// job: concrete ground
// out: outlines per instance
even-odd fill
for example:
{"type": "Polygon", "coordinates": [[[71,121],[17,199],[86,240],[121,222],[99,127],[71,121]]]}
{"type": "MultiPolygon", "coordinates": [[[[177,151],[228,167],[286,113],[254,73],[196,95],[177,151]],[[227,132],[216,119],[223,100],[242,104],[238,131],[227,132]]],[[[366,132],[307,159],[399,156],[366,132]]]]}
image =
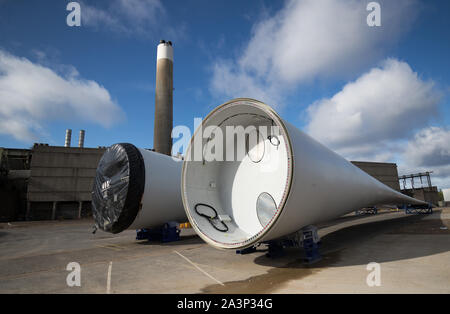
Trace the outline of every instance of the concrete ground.
{"type": "Polygon", "coordinates": [[[323,260],[308,266],[302,264],[300,250],[289,249],[284,256],[277,259],[270,259],[265,256],[264,247],[260,247],[258,252],[246,255],[236,255],[234,251],[221,251],[206,245],[189,228],[182,231],[182,240],[176,243],[164,244],[135,240],[135,231],[127,231],[115,236],[99,231],[92,235],[92,221],[32,222],[0,224],[0,293],[327,293],[450,293],[450,208],[436,210],[433,215],[406,215],[402,212],[386,212],[373,216],[358,216],[349,215],[320,226],[323,260]],[[365,281],[370,272],[365,268],[369,262],[380,263],[381,287],[369,287],[365,281]],[[66,268],[72,261],[81,265],[81,287],[69,287],[65,281],[70,273],[66,268]]]}

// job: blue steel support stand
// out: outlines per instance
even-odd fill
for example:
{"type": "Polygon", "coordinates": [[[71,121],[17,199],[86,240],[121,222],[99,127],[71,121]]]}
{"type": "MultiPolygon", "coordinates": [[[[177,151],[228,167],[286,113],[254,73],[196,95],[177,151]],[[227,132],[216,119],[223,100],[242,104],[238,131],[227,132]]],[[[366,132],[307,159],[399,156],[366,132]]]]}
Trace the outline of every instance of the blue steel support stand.
{"type": "Polygon", "coordinates": [[[429,203],[426,205],[403,205],[403,209],[405,210],[405,214],[432,214],[433,210],[432,208],[433,208],[431,203],[429,203]]]}
{"type": "MultiPolygon", "coordinates": [[[[317,228],[313,226],[308,226],[303,228],[294,234],[283,239],[273,240],[265,242],[268,246],[268,251],[266,254],[267,257],[272,258],[277,258],[285,254],[284,249],[290,247],[303,248],[305,255],[305,263],[310,264],[317,261],[321,260],[321,255],[319,251],[320,247],[320,239],[317,233],[317,228]]],[[[236,251],[236,254],[247,254],[252,253],[256,251],[256,246],[251,246],[251,247],[236,251]]]]}
{"type": "Polygon", "coordinates": [[[252,246],[244,249],[236,250],[236,254],[245,255],[245,254],[249,254],[255,252],[256,252],[256,246],[252,246]]]}
{"type": "Polygon", "coordinates": [[[308,226],[300,230],[301,234],[301,243],[305,252],[305,262],[309,264],[318,261],[322,259],[321,255],[319,251],[320,245],[320,239],[317,233],[317,228],[313,226],[308,226]]]}
{"type": "Polygon", "coordinates": [[[285,241],[281,240],[277,241],[271,241],[267,242],[268,244],[268,251],[266,254],[267,257],[271,258],[275,258],[283,256],[285,252],[284,253],[285,243],[286,245],[285,241]]]}
{"type": "Polygon", "coordinates": [[[159,241],[163,243],[167,243],[176,241],[180,240],[180,230],[177,224],[173,223],[166,223],[163,227],[147,229],[142,229],[136,230],[137,234],[136,236],[136,240],[140,240],[159,241]]]}

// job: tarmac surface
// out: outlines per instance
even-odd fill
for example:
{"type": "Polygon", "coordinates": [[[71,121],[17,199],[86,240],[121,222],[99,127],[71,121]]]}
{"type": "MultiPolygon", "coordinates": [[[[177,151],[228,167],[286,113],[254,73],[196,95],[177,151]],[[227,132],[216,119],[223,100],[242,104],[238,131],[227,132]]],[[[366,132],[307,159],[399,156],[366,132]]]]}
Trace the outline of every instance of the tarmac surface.
{"type": "Polygon", "coordinates": [[[301,249],[286,249],[284,256],[274,259],[266,257],[265,246],[259,247],[257,252],[245,255],[238,255],[233,251],[225,251],[212,248],[195,235],[192,229],[182,229],[182,241],[166,244],[135,240],[136,231],[131,230],[115,235],[98,231],[92,234],[92,220],[0,223],[0,293],[263,293],[450,293],[450,208],[436,209],[432,215],[407,215],[402,212],[383,212],[377,215],[355,216],[351,214],[320,226],[322,260],[310,265],[303,264],[301,249]],[[373,271],[367,267],[372,261],[380,264],[380,286],[370,287],[365,280],[373,271]],[[70,287],[67,282],[73,282],[75,268],[68,267],[73,262],[80,264],[80,286],[70,287]]]}

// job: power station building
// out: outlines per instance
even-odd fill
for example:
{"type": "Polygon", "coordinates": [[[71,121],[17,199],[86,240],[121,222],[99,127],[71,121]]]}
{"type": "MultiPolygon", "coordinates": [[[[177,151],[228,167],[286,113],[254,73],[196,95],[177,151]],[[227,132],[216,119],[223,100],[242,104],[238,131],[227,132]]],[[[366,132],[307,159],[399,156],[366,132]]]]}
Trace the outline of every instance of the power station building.
{"type": "Polygon", "coordinates": [[[0,148],[0,197],[1,201],[0,212],[0,221],[5,221],[24,220],[26,215],[27,189],[29,180],[32,151],[29,149],[14,149],[0,148]]]}
{"type": "Polygon", "coordinates": [[[96,148],[84,148],[85,130],[80,131],[78,147],[70,147],[71,137],[71,130],[66,130],[65,146],[50,146],[46,144],[36,144],[30,149],[8,149],[0,148],[0,195],[2,199],[2,205],[0,211],[0,221],[33,220],[67,219],[80,218],[84,216],[90,216],[90,206],[93,181],[98,163],[106,148],[102,147],[96,148]]]}
{"type": "Polygon", "coordinates": [[[372,176],[386,185],[397,191],[400,191],[400,186],[398,176],[397,164],[393,163],[370,162],[356,161],[352,161],[351,163],[372,176]]]}
{"type": "Polygon", "coordinates": [[[36,144],[32,149],[32,155],[27,194],[27,203],[26,218],[32,220],[70,218],[79,218],[90,215],[90,205],[93,181],[98,163],[105,150],[104,148],[67,147],[50,146],[41,144],[36,144]]]}

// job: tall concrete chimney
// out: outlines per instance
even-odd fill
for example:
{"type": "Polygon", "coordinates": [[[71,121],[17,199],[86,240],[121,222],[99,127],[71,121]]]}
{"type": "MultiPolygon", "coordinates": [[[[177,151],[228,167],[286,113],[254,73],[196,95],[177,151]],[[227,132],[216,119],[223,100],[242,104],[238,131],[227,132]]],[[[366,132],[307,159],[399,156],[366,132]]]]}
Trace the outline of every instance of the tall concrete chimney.
{"type": "Polygon", "coordinates": [[[172,42],[161,40],[157,48],[157,61],[156,80],[155,103],[154,143],[154,151],[171,156],[172,142],[171,134],[173,126],[173,51],[172,42]]]}
{"type": "Polygon", "coordinates": [[[79,148],[83,148],[84,146],[85,134],[85,130],[80,130],[79,135],[79,148]]]}
{"type": "Polygon", "coordinates": [[[70,129],[66,129],[65,141],[65,145],[63,146],[68,147],[72,146],[71,145],[71,138],[72,130],[70,129]]]}

